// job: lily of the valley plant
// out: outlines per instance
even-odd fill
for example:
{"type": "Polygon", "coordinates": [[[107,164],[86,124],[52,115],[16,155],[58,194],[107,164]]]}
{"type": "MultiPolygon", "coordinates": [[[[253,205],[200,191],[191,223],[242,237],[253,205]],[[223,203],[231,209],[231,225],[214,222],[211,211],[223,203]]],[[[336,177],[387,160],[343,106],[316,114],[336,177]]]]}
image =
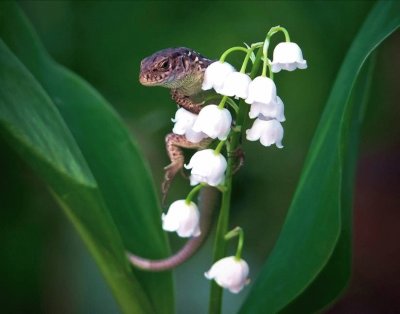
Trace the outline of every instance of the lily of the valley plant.
{"type": "Polygon", "coordinates": [[[264,41],[243,47],[233,47],[225,51],[218,60],[210,64],[205,71],[202,90],[215,90],[217,103],[205,105],[198,115],[181,108],[175,113],[173,133],[185,136],[188,141],[197,143],[207,137],[213,139],[208,148],[196,152],[185,166],[190,172],[190,185],[195,186],[185,199],[177,200],[171,204],[166,214],[162,216],[163,227],[164,231],[175,232],[181,237],[198,237],[203,231],[200,227],[200,218],[202,214],[193,200],[194,196],[207,185],[221,190],[222,197],[214,251],[214,263],[205,273],[205,277],[233,293],[239,293],[249,282],[249,266],[242,256],[244,233],[239,226],[228,232],[229,225],[228,221],[232,186],[232,178],[238,163],[237,153],[242,136],[251,141],[259,141],[265,148],[274,145],[278,148],[283,148],[282,142],[284,131],[282,124],[285,120],[283,100],[279,97],[273,74],[285,70],[290,71],[307,68],[307,64],[298,45],[290,41],[289,34],[285,28],[278,26],[270,29],[264,41]],[[272,61],[268,57],[271,36],[283,31],[286,40],[275,47],[272,61]],[[225,60],[234,52],[244,53],[244,58],[239,72],[225,60]],[[224,256],[226,240],[239,236],[237,251],[235,256],[224,256]],[[253,120],[252,125],[245,125],[246,115],[253,120]]]}

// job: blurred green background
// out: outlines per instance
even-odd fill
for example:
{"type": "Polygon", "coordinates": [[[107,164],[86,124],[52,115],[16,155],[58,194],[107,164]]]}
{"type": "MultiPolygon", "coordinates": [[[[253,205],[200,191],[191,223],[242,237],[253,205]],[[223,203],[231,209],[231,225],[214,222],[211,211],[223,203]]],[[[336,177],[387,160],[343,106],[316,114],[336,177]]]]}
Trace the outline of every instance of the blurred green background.
{"type": "MultiPolygon", "coordinates": [[[[142,87],[138,81],[140,60],[158,50],[168,47],[188,46],[211,58],[217,58],[228,47],[262,40],[270,27],[280,24],[289,30],[292,40],[300,44],[309,66],[308,70],[276,74],[278,92],[285,104],[286,115],[284,149],[264,148],[258,143],[245,142],[246,163],[235,178],[231,226],[242,225],[246,235],[244,257],[251,266],[251,277],[255,278],[259,269],[276,240],[296,185],[307,150],[337,71],[358,29],[374,2],[364,1],[306,1],[236,2],[88,1],[19,1],[21,6],[36,29],[46,48],[55,60],[76,72],[96,88],[114,107],[133,133],[150,165],[155,182],[161,182],[164,167],[168,162],[164,147],[164,137],[172,128],[170,120],[176,109],[166,89],[142,87]]],[[[5,313],[118,313],[117,307],[96,266],[65,216],[52,199],[45,186],[0,137],[0,304],[5,313]]],[[[362,138],[355,204],[355,239],[354,276],[345,298],[329,310],[333,313],[361,313],[400,312],[400,253],[397,242],[400,235],[395,223],[399,221],[400,169],[400,109],[399,105],[400,36],[398,32],[387,40],[379,51],[362,138]]],[[[207,306],[209,282],[202,276],[211,264],[211,240],[198,255],[176,271],[178,313],[204,313],[207,306]]],[[[237,295],[225,294],[224,313],[232,313],[242,301],[248,289],[237,295]]],[[[187,181],[180,177],[172,188],[170,200],[181,198],[188,189],[187,181]]],[[[172,248],[176,250],[184,243],[171,235],[172,248]]]]}

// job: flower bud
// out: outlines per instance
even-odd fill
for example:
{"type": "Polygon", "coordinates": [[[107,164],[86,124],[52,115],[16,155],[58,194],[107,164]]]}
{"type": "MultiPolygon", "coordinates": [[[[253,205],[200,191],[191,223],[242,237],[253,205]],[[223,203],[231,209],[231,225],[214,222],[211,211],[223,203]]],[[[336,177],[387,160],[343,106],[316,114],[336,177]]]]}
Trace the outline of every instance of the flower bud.
{"type": "Polygon", "coordinates": [[[171,121],[175,123],[173,129],[173,133],[181,135],[185,135],[186,139],[190,142],[195,143],[201,142],[200,141],[208,136],[202,132],[197,132],[192,129],[193,125],[197,119],[198,115],[192,113],[183,108],[179,108],[176,113],[175,118],[171,121]]]}
{"type": "Polygon", "coordinates": [[[218,285],[224,288],[229,289],[229,291],[233,293],[237,293],[241,291],[245,285],[246,285],[251,281],[248,279],[249,269],[248,264],[242,259],[238,259],[233,256],[229,256],[231,257],[226,257],[219,260],[213,264],[209,271],[204,274],[206,278],[211,280],[214,279],[218,285]]]}
{"type": "Polygon", "coordinates": [[[266,118],[273,119],[275,119],[280,122],[284,122],[285,121],[284,110],[284,105],[280,97],[278,95],[275,102],[270,102],[272,103],[267,104],[256,102],[252,103],[251,106],[249,113],[249,118],[253,119],[259,116],[260,114],[266,118]]]}
{"type": "Polygon", "coordinates": [[[265,146],[269,146],[275,144],[279,148],[283,148],[282,141],[284,131],[281,123],[274,119],[270,120],[264,120],[262,116],[261,116],[255,120],[251,129],[247,130],[246,135],[247,140],[251,141],[255,141],[260,140],[261,144],[265,146]]]}
{"type": "Polygon", "coordinates": [[[199,222],[200,217],[197,205],[194,203],[187,204],[185,200],[179,200],[172,203],[169,208],[167,214],[162,214],[163,230],[171,232],[177,232],[178,236],[183,237],[196,237],[200,235],[199,222]]]}
{"type": "Polygon", "coordinates": [[[267,77],[257,76],[249,85],[248,96],[245,102],[249,104],[256,102],[266,104],[270,104],[276,102],[276,87],[274,81],[267,77]]]}
{"type": "Polygon", "coordinates": [[[217,93],[221,90],[226,79],[229,74],[236,71],[234,67],[228,63],[224,62],[216,61],[209,65],[205,71],[202,86],[202,90],[208,90],[214,88],[217,93]]]}
{"type": "Polygon", "coordinates": [[[296,68],[301,69],[307,69],[307,62],[303,58],[302,52],[300,48],[296,43],[290,42],[283,42],[278,44],[275,48],[273,53],[272,70],[274,72],[279,72],[282,70],[292,71],[296,69],[296,68]]]}
{"type": "Polygon", "coordinates": [[[232,117],[229,111],[225,108],[221,109],[217,106],[212,104],[206,106],[201,110],[197,119],[194,124],[192,129],[196,132],[202,132],[213,139],[217,138],[221,140],[225,140],[229,134],[232,121],[232,117]]]}
{"type": "Polygon", "coordinates": [[[238,97],[244,99],[246,99],[248,95],[248,88],[251,81],[251,79],[247,74],[238,72],[233,72],[228,75],[222,89],[219,93],[226,96],[233,97],[233,96],[238,97]]]}
{"type": "Polygon", "coordinates": [[[217,186],[223,183],[225,178],[225,171],[227,166],[227,162],[225,158],[222,154],[215,154],[215,151],[211,149],[206,149],[197,152],[193,155],[188,165],[183,165],[187,169],[191,169],[190,185],[195,185],[199,183],[206,183],[211,186],[217,186]]]}

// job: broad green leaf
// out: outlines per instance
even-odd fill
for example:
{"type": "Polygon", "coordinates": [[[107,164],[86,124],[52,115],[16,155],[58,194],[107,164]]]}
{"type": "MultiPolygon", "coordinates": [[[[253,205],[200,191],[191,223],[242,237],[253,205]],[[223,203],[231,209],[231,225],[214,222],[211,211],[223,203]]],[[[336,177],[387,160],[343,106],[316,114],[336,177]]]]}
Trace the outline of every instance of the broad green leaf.
{"type": "MultiPolygon", "coordinates": [[[[115,229],[115,235],[124,244],[114,247],[112,243],[104,243],[119,254],[121,265],[127,271],[126,278],[119,278],[124,281],[135,281],[135,277],[140,279],[140,283],[157,313],[173,313],[173,293],[171,273],[147,273],[131,269],[124,255],[124,250],[129,250],[137,254],[153,258],[165,257],[169,252],[165,236],[161,229],[159,207],[147,167],[132,140],[129,133],[115,113],[103,98],[85,82],[74,74],[58,65],[48,56],[28,22],[14,3],[0,3],[0,35],[12,51],[32,74],[52,100],[52,109],[62,115],[55,123],[60,125],[59,120],[63,121],[64,129],[68,128],[85,161],[95,183],[96,197],[101,198],[104,212],[108,215],[107,223],[95,224],[95,209],[86,204],[86,212],[82,212],[84,222],[73,219],[73,214],[77,209],[73,206],[69,206],[71,220],[82,234],[82,228],[93,229],[100,233],[115,229]]],[[[132,304],[143,297],[139,289],[122,292],[118,284],[118,279],[106,277],[116,297],[125,312],[136,312],[132,304]]],[[[80,200],[77,186],[72,190],[57,190],[51,185],[60,200],[64,194],[70,197],[70,204],[79,204],[80,200]]],[[[24,113],[12,128],[16,130],[21,128],[22,120],[29,120],[32,114],[24,113]]],[[[43,127],[50,127],[45,131],[41,130],[37,124],[31,123],[31,128],[49,134],[54,134],[52,128],[44,123],[43,127]]],[[[103,260],[95,259],[105,274],[108,266],[103,260]]],[[[47,170],[42,165],[37,170],[42,177],[47,170]]],[[[88,248],[93,252],[93,242],[85,239],[88,248]]],[[[30,95],[25,95],[26,108],[30,105],[30,95]]],[[[56,147],[65,147],[64,142],[59,142],[56,147]]],[[[23,143],[19,142],[15,145],[18,149],[23,143]]],[[[28,159],[33,152],[22,157],[28,159]]],[[[42,116],[40,109],[35,116],[42,116]]],[[[45,134],[43,142],[48,141],[45,134]]],[[[27,133],[33,130],[23,129],[27,133]]],[[[144,311],[149,307],[143,306],[144,311]]],[[[32,143],[33,148],[37,143],[32,143]]]]}
{"type": "Polygon", "coordinates": [[[351,242],[352,220],[352,212],[351,208],[353,197],[353,186],[359,136],[360,128],[363,118],[363,113],[366,106],[372,80],[372,76],[375,63],[375,57],[371,56],[369,61],[360,74],[351,96],[351,106],[355,106],[354,110],[351,117],[348,121],[348,127],[350,131],[348,137],[343,139],[345,149],[343,155],[343,175],[341,199],[342,203],[341,214],[341,233],[335,248],[326,265],[313,282],[307,288],[302,294],[281,311],[283,313],[312,313],[324,307],[333,301],[343,291],[347,284],[351,270],[351,242]]]}
{"type": "MultiPolygon", "coordinates": [[[[355,39],[342,65],[313,140],[299,183],[279,238],[275,246],[241,309],[241,313],[275,313],[281,311],[298,296],[300,308],[290,307],[287,311],[299,313],[318,309],[305,304],[300,295],[316,280],[315,284],[319,289],[323,285],[329,285],[334,276],[342,277],[333,279],[339,283],[331,289],[327,288],[320,292],[326,302],[330,302],[346,283],[349,272],[350,252],[351,199],[356,151],[357,136],[359,128],[359,115],[362,102],[355,99],[353,103],[350,98],[358,76],[366,59],[380,43],[400,26],[400,2],[383,1],[376,4],[355,39]],[[325,266],[327,271],[323,272],[325,266]]],[[[326,305],[315,303],[320,307],[326,305]]],[[[315,291],[311,285],[311,291],[315,291]]]]}
{"type": "Polygon", "coordinates": [[[150,313],[152,308],[126,262],[123,250],[123,244],[117,230],[98,190],[97,185],[71,134],[50,99],[28,71],[11,52],[0,39],[0,124],[2,133],[10,143],[49,185],[57,199],[82,236],[107,279],[117,295],[125,302],[122,308],[135,310],[139,313],[150,313]],[[134,292],[134,298],[127,296],[134,292]]]}

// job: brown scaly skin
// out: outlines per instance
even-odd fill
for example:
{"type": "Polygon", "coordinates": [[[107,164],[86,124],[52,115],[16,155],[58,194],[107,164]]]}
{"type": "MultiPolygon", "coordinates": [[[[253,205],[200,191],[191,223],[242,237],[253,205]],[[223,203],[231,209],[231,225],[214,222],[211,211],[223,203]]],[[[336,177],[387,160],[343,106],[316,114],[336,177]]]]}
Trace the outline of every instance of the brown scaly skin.
{"type": "MultiPolygon", "coordinates": [[[[172,98],[178,105],[195,114],[199,113],[204,102],[198,102],[194,99],[202,92],[201,87],[205,70],[213,61],[209,60],[193,50],[188,48],[181,47],[179,48],[170,48],[159,51],[148,57],[142,60],[139,78],[140,83],[146,86],[160,86],[170,88],[172,98]]],[[[170,159],[171,163],[164,168],[165,172],[165,177],[162,186],[163,204],[171,183],[177,172],[181,170],[184,164],[184,156],[181,148],[186,148],[197,149],[206,148],[211,143],[211,139],[205,139],[198,143],[192,143],[188,141],[184,135],[179,135],[171,133],[165,137],[167,153],[170,159]]]]}
{"type": "MultiPolygon", "coordinates": [[[[141,64],[140,81],[144,86],[163,86],[171,89],[172,98],[178,105],[195,114],[199,113],[202,103],[197,103],[193,98],[200,93],[205,69],[212,61],[203,57],[193,50],[186,48],[169,48],[160,51],[144,59],[141,64]]],[[[197,237],[193,237],[175,254],[164,259],[156,260],[147,259],[127,252],[127,256],[132,265],[143,270],[152,271],[164,271],[176,267],[188,259],[199,249],[206,239],[210,229],[216,194],[214,189],[210,187],[206,187],[201,190],[199,198],[199,205],[201,209],[200,226],[201,234],[197,237]]],[[[211,140],[206,139],[199,143],[195,144],[186,140],[185,136],[170,133],[165,138],[167,151],[171,164],[166,167],[165,179],[162,187],[164,199],[172,179],[179,170],[182,169],[184,162],[184,156],[181,148],[203,148],[208,146],[211,140]]]]}

